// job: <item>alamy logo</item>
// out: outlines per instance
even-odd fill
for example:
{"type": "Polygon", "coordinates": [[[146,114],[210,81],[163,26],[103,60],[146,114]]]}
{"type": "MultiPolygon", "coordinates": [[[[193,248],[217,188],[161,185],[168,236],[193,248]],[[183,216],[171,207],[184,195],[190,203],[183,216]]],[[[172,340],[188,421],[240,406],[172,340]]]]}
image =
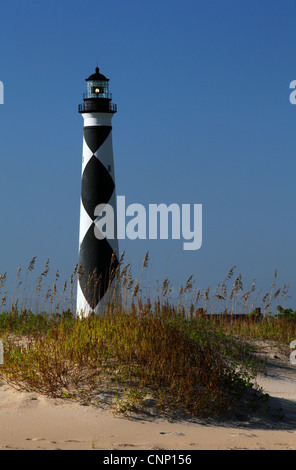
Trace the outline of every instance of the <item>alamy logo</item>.
{"type": "Polygon", "coordinates": [[[4,86],[2,81],[0,81],[0,104],[4,104],[4,86]]]}
{"type": "Polygon", "coordinates": [[[1,366],[4,362],[4,356],[3,343],[4,342],[0,341],[0,364],[1,366]]]}
{"type": "Polygon", "coordinates": [[[296,104],[296,80],[293,80],[290,84],[290,89],[294,89],[294,90],[290,95],[290,103],[294,105],[296,104]]]}
{"type": "Polygon", "coordinates": [[[136,203],[126,206],[125,200],[125,196],[117,196],[117,216],[115,221],[114,209],[110,204],[99,204],[95,209],[94,214],[96,218],[94,231],[96,238],[101,240],[105,238],[110,240],[116,237],[120,240],[127,238],[131,240],[141,239],[143,240],[147,239],[154,240],[159,239],[166,240],[171,234],[171,239],[178,240],[183,239],[183,250],[197,250],[201,248],[202,242],[202,204],[194,204],[192,208],[190,204],[183,204],[180,206],[174,202],[168,206],[164,203],[158,204],[149,204],[148,213],[143,205],[136,203]]]}
{"type": "MultiPolygon", "coordinates": [[[[290,356],[290,362],[294,365],[296,365],[296,350],[292,352],[290,356]]],[[[290,349],[295,349],[296,347],[296,340],[295,340],[290,343],[290,349]]]]}

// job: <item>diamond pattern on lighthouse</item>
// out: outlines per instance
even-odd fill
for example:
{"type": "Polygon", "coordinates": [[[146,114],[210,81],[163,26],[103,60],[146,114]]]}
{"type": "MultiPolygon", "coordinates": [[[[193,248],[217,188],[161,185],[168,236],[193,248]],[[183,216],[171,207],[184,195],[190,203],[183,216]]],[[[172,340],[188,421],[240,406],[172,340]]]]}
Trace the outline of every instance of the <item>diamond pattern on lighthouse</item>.
{"type": "Polygon", "coordinates": [[[111,271],[117,267],[118,263],[116,258],[114,258],[114,262],[111,267],[111,262],[113,251],[106,238],[99,240],[94,235],[94,224],[92,224],[86,234],[80,248],[80,257],[83,261],[84,273],[80,280],[80,286],[85,297],[90,307],[94,310],[107,291],[109,284],[111,271]]]}
{"type": "Polygon", "coordinates": [[[99,204],[107,204],[111,197],[115,186],[112,178],[109,173],[94,154],[90,159],[85,168],[82,177],[82,186],[81,195],[83,206],[90,217],[94,220],[94,213],[95,207],[99,204]]]}
{"type": "Polygon", "coordinates": [[[84,130],[84,137],[87,144],[93,154],[96,153],[108,136],[111,131],[112,127],[110,126],[91,126],[89,127],[85,127],[84,130]]]}
{"type": "Polygon", "coordinates": [[[96,206],[100,204],[108,204],[116,187],[109,171],[100,160],[100,149],[110,134],[112,126],[93,126],[84,128],[84,141],[88,148],[88,160],[85,164],[82,175],[81,200],[82,208],[89,216],[89,224],[84,228],[85,232],[82,237],[79,253],[79,264],[83,270],[83,274],[79,279],[80,287],[89,306],[94,310],[105,294],[112,279],[111,273],[118,265],[117,255],[113,256],[113,250],[107,239],[100,240],[95,237],[94,229],[95,227],[94,221],[96,217],[94,213],[96,206]]]}

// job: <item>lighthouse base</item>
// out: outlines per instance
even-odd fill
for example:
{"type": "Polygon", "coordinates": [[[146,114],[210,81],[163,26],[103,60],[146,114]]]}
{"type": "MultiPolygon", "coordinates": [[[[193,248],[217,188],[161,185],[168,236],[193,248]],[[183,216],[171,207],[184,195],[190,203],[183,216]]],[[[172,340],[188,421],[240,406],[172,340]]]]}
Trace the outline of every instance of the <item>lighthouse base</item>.
{"type": "Polygon", "coordinates": [[[107,291],[103,297],[96,306],[95,309],[91,307],[86,300],[80,286],[78,281],[77,286],[77,300],[76,313],[77,317],[85,318],[93,314],[98,315],[103,315],[106,313],[114,312],[115,310],[119,310],[121,307],[121,296],[120,289],[117,283],[116,278],[110,285],[107,291]]]}

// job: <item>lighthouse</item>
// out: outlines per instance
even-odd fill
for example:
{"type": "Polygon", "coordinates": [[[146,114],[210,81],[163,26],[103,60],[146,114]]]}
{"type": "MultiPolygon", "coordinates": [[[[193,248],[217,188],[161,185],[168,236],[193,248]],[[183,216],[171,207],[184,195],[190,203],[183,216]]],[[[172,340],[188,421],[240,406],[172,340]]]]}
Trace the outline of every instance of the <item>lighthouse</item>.
{"type": "Polygon", "coordinates": [[[117,111],[117,106],[112,103],[112,96],[109,91],[109,80],[97,67],[94,73],[86,79],[86,92],[83,96],[83,103],[79,105],[78,110],[84,119],[81,192],[79,243],[79,268],[77,286],[77,314],[81,316],[87,316],[91,313],[100,314],[110,298],[113,272],[118,265],[118,243],[116,235],[116,203],[115,178],[112,139],[112,118],[117,111]],[[115,237],[108,239],[103,233],[99,233],[96,224],[102,214],[104,206],[108,205],[113,207],[115,230],[115,237]]]}

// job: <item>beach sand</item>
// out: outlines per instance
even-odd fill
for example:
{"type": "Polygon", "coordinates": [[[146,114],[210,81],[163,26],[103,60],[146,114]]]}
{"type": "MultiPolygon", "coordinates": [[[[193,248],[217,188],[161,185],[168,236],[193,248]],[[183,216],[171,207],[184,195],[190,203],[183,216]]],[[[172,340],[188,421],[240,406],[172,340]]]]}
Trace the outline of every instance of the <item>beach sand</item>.
{"type": "Polygon", "coordinates": [[[36,393],[17,391],[2,381],[0,385],[0,449],[39,450],[89,450],[93,449],[108,450],[226,450],[231,449],[296,450],[296,366],[291,364],[288,355],[277,352],[266,343],[261,345],[267,357],[267,375],[258,375],[257,382],[270,396],[270,412],[266,415],[249,417],[236,415],[231,421],[217,421],[187,420],[175,417],[151,415],[133,415],[129,419],[115,416],[109,409],[83,405],[60,399],[51,399],[36,393]]]}

